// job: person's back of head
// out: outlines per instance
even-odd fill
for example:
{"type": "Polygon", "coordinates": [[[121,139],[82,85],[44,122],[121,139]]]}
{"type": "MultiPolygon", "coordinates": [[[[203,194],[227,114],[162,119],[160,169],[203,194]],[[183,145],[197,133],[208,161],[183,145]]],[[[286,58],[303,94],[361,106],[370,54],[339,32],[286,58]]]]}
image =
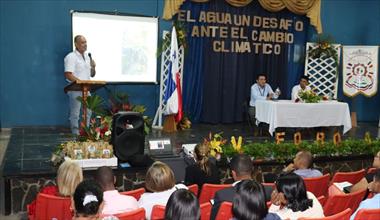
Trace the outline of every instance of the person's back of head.
{"type": "Polygon", "coordinates": [[[168,201],[166,206],[165,213],[165,220],[199,220],[200,218],[200,207],[199,202],[196,196],[191,192],[185,189],[179,189],[174,192],[173,192],[168,201]]]}
{"type": "Polygon", "coordinates": [[[114,184],[115,180],[113,172],[111,168],[106,166],[104,166],[98,168],[95,175],[95,180],[99,183],[103,190],[103,191],[114,190],[115,190],[114,184]]]}
{"type": "Polygon", "coordinates": [[[287,204],[286,206],[290,209],[295,212],[298,211],[304,211],[309,208],[313,206],[313,203],[312,199],[308,199],[307,194],[306,188],[304,182],[304,181],[301,177],[296,174],[291,172],[292,173],[286,173],[282,175],[277,179],[276,184],[277,190],[279,193],[283,193],[286,200],[287,200],[287,204]]]}
{"type": "Polygon", "coordinates": [[[211,175],[211,170],[209,166],[209,157],[208,159],[209,153],[209,147],[205,144],[201,143],[196,145],[194,151],[196,158],[197,163],[203,172],[206,173],[207,176],[211,175]]]}
{"type": "Polygon", "coordinates": [[[251,158],[247,155],[243,154],[237,154],[231,159],[230,164],[230,169],[236,174],[234,178],[236,182],[238,180],[239,180],[243,178],[251,178],[252,170],[253,170],[253,166],[251,158]]]}
{"type": "Polygon", "coordinates": [[[174,174],[172,170],[169,166],[164,163],[157,161],[152,164],[152,165],[148,170],[146,174],[145,181],[145,186],[149,191],[154,192],[160,192],[173,188],[175,185],[175,179],[174,174]]]}
{"type": "Polygon", "coordinates": [[[77,186],[83,179],[83,172],[81,168],[76,162],[69,160],[67,160],[60,165],[57,172],[57,184],[59,192],[61,196],[72,196],[77,186]]]}
{"type": "Polygon", "coordinates": [[[265,193],[264,189],[262,185],[253,180],[243,180],[237,184],[237,191],[233,199],[233,203],[232,212],[235,219],[240,220],[260,220],[265,218],[268,213],[268,210],[265,199],[265,193]]]}
{"type": "Polygon", "coordinates": [[[101,213],[103,204],[103,194],[102,190],[100,186],[96,181],[92,180],[85,180],[79,184],[74,192],[73,201],[75,213],[75,217],[78,218],[97,217],[101,213]]]}
{"type": "Polygon", "coordinates": [[[311,152],[307,151],[301,151],[297,153],[296,158],[297,161],[295,163],[297,169],[307,169],[312,167],[313,162],[313,158],[311,152]]]}

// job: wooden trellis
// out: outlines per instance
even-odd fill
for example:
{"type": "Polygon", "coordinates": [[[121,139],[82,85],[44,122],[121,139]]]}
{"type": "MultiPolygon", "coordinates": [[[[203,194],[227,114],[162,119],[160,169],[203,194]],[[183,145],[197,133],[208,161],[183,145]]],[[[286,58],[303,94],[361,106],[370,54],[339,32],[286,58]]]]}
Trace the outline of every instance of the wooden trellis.
{"type": "MultiPolygon", "coordinates": [[[[313,58],[308,55],[308,52],[318,46],[318,44],[308,42],[306,46],[306,53],[305,70],[304,74],[309,77],[310,87],[314,89],[317,94],[327,96],[332,95],[335,100],[337,97],[338,81],[339,79],[337,69],[339,69],[335,67],[335,62],[332,57],[326,58],[313,58]]],[[[332,44],[333,48],[337,51],[338,57],[338,63],[340,59],[340,50],[341,44],[332,44]]],[[[339,66],[339,62],[337,65],[339,66]]]]}

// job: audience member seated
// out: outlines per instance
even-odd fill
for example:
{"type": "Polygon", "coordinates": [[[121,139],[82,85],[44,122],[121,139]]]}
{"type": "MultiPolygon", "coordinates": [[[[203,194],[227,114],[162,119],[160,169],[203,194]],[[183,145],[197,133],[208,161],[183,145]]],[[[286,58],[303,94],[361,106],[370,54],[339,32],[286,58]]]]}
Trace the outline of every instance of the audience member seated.
{"type": "Polygon", "coordinates": [[[279,215],[283,219],[297,219],[301,217],[318,218],[324,217],[323,209],[321,205],[315,196],[311,193],[306,191],[306,188],[303,179],[295,173],[287,173],[280,176],[276,183],[276,190],[273,191],[272,196],[272,204],[270,208],[269,207],[269,212],[275,213],[279,215]]]}
{"type": "Polygon", "coordinates": [[[184,219],[189,220],[199,220],[200,218],[200,205],[196,196],[191,192],[185,189],[179,189],[172,193],[167,203],[165,211],[165,220],[180,220],[184,219]]]}
{"type": "Polygon", "coordinates": [[[187,189],[186,185],[180,184],[175,185],[176,181],[173,172],[169,166],[164,163],[158,161],[153,163],[151,167],[147,170],[145,181],[145,186],[148,191],[141,195],[141,197],[138,202],[139,206],[145,209],[146,213],[146,218],[149,219],[151,218],[151,212],[154,205],[161,205],[166,206],[168,200],[172,193],[178,189],[182,188],[187,189]]]}
{"type": "Polygon", "coordinates": [[[280,220],[280,217],[276,214],[272,213],[268,213],[268,210],[266,202],[265,197],[264,187],[260,184],[252,180],[243,180],[237,184],[236,189],[236,193],[233,199],[233,203],[232,212],[234,219],[239,220],[249,220],[253,219],[268,220],[280,220]]]}
{"type": "Polygon", "coordinates": [[[365,200],[361,202],[358,208],[351,217],[350,220],[353,220],[360,209],[380,209],[380,169],[377,169],[375,173],[374,174],[373,180],[369,185],[369,190],[375,194],[374,197],[365,200]]]}
{"type": "Polygon", "coordinates": [[[186,185],[197,184],[200,193],[201,188],[204,183],[218,184],[220,183],[219,172],[216,164],[209,159],[209,147],[205,144],[197,144],[194,150],[194,159],[196,160],[196,164],[191,165],[186,168],[185,175],[185,181],[186,185]]]}
{"type": "Polygon", "coordinates": [[[308,178],[319,177],[323,175],[320,171],[316,169],[312,169],[313,161],[312,154],[308,151],[301,151],[296,154],[296,155],[293,161],[294,162],[290,164],[282,171],[287,172],[288,172],[292,171],[303,178],[308,178]]]}
{"type": "MultiPolygon", "coordinates": [[[[213,201],[213,205],[211,215],[211,219],[215,219],[221,204],[226,201],[227,202],[232,202],[234,196],[236,192],[236,184],[243,180],[249,180],[253,177],[251,176],[253,167],[251,158],[247,155],[242,154],[238,154],[233,157],[230,163],[230,167],[233,178],[235,182],[231,185],[233,186],[216,192],[213,201]]],[[[264,187],[265,191],[265,195],[269,194],[267,200],[268,200],[273,187],[267,186],[269,187],[264,187]]]]}
{"type": "Polygon", "coordinates": [[[116,181],[116,179],[111,168],[106,166],[98,168],[95,176],[95,180],[99,183],[103,190],[103,194],[104,206],[102,212],[103,215],[111,215],[131,211],[139,208],[137,201],[134,197],[120,194],[116,189],[114,185],[116,181]]]}
{"type": "MultiPolygon", "coordinates": [[[[352,187],[350,190],[350,192],[353,192],[360,191],[364,189],[368,189],[368,187],[369,183],[373,181],[374,173],[367,173],[365,177],[353,186],[352,187]]],[[[380,150],[374,157],[373,163],[372,166],[377,169],[379,169],[380,167],[380,150]]]]}
{"type": "Polygon", "coordinates": [[[100,217],[103,206],[104,205],[103,200],[103,194],[102,190],[100,186],[96,181],[92,180],[85,180],[79,184],[76,189],[74,193],[72,205],[74,212],[74,220],[88,220],[93,219],[114,220],[118,218],[110,216],[103,218],[100,217]]]}
{"type": "MultiPolygon", "coordinates": [[[[51,195],[66,197],[72,196],[77,186],[83,179],[83,175],[81,167],[76,163],[72,161],[68,160],[60,165],[57,172],[56,185],[52,186],[46,186],[39,192],[51,195]]],[[[35,199],[28,207],[28,215],[35,216],[36,201],[35,199]]]]}

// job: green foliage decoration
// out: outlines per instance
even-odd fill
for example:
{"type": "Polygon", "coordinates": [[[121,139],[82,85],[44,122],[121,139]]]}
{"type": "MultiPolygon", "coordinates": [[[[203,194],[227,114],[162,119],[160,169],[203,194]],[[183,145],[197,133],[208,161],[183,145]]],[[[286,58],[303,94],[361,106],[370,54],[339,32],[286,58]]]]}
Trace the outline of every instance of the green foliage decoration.
{"type": "MultiPolygon", "coordinates": [[[[315,141],[302,141],[300,145],[296,145],[292,142],[285,142],[278,144],[267,141],[259,143],[259,142],[243,144],[242,149],[243,153],[251,156],[256,160],[275,160],[282,162],[293,159],[299,150],[307,150],[316,156],[337,156],[360,155],[373,155],[380,150],[380,139],[372,140],[369,142],[364,139],[357,139],[349,138],[342,141],[339,145],[335,145],[332,141],[327,141],[323,143],[315,141]]],[[[225,157],[231,157],[239,153],[229,144],[222,146],[225,157]]]]}

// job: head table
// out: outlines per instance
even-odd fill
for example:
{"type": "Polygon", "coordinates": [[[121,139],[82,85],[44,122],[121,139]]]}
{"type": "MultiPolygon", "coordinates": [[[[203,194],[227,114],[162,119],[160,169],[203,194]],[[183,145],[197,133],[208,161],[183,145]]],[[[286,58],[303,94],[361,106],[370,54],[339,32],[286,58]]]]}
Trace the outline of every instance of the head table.
{"type": "Polygon", "coordinates": [[[351,120],[349,107],[347,103],[335,101],[322,101],[318,103],[302,103],[289,100],[279,100],[275,101],[269,100],[256,100],[256,118],[258,122],[263,122],[269,124],[269,133],[273,135],[275,129],[279,127],[302,128],[318,127],[339,126],[343,126],[343,133],[345,133],[351,129],[351,120]]]}

